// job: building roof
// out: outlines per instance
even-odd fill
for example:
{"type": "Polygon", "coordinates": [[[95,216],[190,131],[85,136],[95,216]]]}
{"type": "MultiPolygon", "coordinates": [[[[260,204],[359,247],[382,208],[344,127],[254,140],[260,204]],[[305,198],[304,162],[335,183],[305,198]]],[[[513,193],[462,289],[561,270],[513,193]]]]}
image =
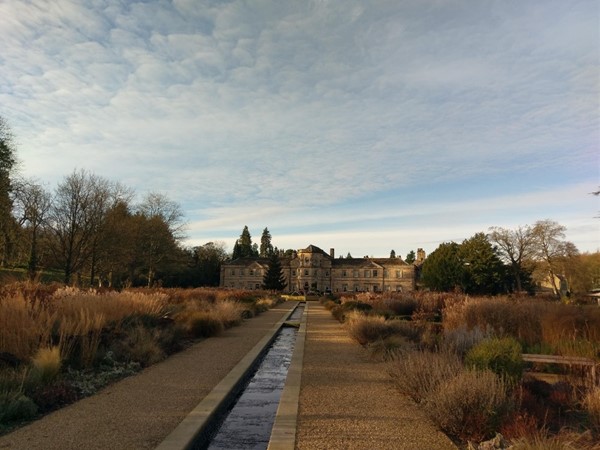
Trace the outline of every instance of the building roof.
{"type": "Polygon", "coordinates": [[[298,250],[300,251],[298,252],[315,253],[320,253],[324,255],[329,257],[330,255],[318,247],[311,244],[305,249],[298,250]]]}

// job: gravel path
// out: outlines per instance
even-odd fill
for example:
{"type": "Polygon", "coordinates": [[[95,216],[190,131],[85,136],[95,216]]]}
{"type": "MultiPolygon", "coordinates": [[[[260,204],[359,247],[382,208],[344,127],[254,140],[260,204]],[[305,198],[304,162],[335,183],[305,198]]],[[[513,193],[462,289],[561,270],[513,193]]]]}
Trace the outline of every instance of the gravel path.
{"type": "Polygon", "coordinates": [[[106,388],[99,393],[48,415],[41,419],[0,438],[0,449],[46,450],[115,449],[122,450],[155,448],[212,389],[292,307],[288,304],[282,304],[238,326],[227,331],[220,336],[204,340],[188,349],[172,356],[167,360],[106,388]]]}
{"type": "Polygon", "coordinates": [[[412,400],[401,395],[395,390],[383,364],[369,361],[367,353],[357,344],[349,338],[342,325],[333,319],[330,313],[320,304],[310,303],[299,404],[299,415],[296,448],[302,450],[323,449],[420,450],[457,449],[448,437],[436,429],[412,400]]]}

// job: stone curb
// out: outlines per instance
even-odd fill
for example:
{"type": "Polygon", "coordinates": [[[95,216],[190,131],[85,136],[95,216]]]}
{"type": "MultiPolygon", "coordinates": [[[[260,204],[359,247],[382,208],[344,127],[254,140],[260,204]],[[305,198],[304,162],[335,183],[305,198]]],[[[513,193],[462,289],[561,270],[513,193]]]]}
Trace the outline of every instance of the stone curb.
{"type": "Polygon", "coordinates": [[[300,321],[300,325],[286,381],[281,397],[272,431],[268,447],[268,450],[291,450],[295,449],[298,412],[299,401],[305,342],[309,302],[304,302],[304,310],[300,321]]]}
{"type": "Polygon", "coordinates": [[[287,320],[291,312],[299,303],[294,301],[289,310],[254,347],[213,389],[183,420],[161,443],[155,450],[186,450],[194,448],[194,442],[204,433],[208,432],[214,420],[228,404],[232,397],[236,395],[240,386],[240,382],[244,380],[260,358],[267,347],[271,344],[279,330],[287,320]]]}

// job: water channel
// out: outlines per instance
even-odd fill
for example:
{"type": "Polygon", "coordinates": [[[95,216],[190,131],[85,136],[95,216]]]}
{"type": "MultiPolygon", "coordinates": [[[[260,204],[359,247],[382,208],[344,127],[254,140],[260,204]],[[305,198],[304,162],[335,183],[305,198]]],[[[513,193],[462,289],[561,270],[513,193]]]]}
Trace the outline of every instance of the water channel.
{"type": "MultiPolygon", "coordinates": [[[[220,423],[215,426],[209,442],[201,444],[196,448],[215,450],[248,449],[259,450],[267,448],[280,399],[285,383],[293,352],[298,331],[297,327],[284,325],[278,333],[275,339],[267,350],[259,364],[228,411],[225,412],[220,423]]],[[[305,306],[301,304],[291,314],[288,321],[299,321],[305,306]]]]}

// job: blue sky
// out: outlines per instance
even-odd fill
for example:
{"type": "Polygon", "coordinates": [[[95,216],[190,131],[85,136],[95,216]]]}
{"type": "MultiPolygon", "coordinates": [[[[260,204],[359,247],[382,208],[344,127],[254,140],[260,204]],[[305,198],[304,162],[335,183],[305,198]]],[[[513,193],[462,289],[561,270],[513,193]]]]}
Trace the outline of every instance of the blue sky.
{"type": "Polygon", "coordinates": [[[600,200],[588,193],[598,189],[600,126],[600,17],[598,1],[534,0],[312,0],[292,1],[268,0],[27,1],[6,0],[0,3],[0,111],[15,134],[22,174],[42,181],[50,189],[75,169],[84,169],[134,188],[139,197],[150,191],[161,192],[180,204],[186,215],[189,245],[223,240],[230,249],[246,224],[257,242],[267,226],[279,248],[300,248],[312,244],[344,254],[387,256],[392,248],[401,256],[421,246],[429,253],[443,241],[460,241],[492,226],[511,228],[550,218],[567,227],[567,237],[582,251],[600,250],[600,200]]]}

